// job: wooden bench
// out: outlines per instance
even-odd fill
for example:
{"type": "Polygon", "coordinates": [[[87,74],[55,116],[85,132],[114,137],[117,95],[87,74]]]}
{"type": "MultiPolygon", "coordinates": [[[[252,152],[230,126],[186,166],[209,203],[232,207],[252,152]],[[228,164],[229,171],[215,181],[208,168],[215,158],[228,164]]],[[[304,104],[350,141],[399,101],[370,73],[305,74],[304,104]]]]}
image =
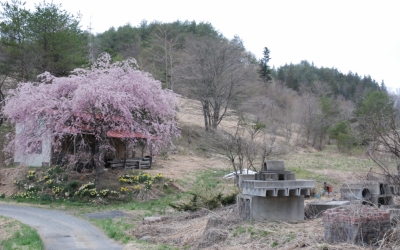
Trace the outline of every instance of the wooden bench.
{"type": "Polygon", "coordinates": [[[125,164],[125,168],[130,169],[147,169],[151,168],[152,158],[150,157],[145,157],[143,158],[138,158],[124,159],[108,161],[107,162],[111,168],[124,167],[124,163],[125,164]]]}

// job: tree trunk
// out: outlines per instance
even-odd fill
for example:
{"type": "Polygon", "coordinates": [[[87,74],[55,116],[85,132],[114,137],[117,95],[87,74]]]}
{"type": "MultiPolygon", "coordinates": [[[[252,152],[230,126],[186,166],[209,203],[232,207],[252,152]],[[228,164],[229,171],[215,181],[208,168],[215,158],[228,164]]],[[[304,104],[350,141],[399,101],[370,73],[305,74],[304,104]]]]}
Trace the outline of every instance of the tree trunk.
{"type": "Polygon", "coordinates": [[[219,124],[220,114],[220,109],[219,105],[215,105],[214,112],[212,119],[212,128],[216,130],[219,124]]]}
{"type": "Polygon", "coordinates": [[[210,129],[211,122],[210,124],[209,104],[208,101],[202,101],[203,111],[204,120],[205,124],[205,130],[207,131],[211,130],[210,129]]]}
{"type": "Polygon", "coordinates": [[[100,140],[95,142],[95,149],[94,160],[96,176],[95,179],[95,186],[98,190],[102,188],[102,181],[104,173],[104,158],[105,152],[104,145],[104,141],[106,138],[105,130],[101,129],[100,140]]]}

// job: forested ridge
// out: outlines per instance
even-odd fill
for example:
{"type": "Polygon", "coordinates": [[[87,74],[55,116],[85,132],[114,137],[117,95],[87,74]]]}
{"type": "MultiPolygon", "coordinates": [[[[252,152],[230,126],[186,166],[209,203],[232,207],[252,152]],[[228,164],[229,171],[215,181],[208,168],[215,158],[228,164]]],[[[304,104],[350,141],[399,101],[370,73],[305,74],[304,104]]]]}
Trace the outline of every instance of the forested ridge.
{"type": "MultiPolygon", "coordinates": [[[[171,74],[165,68],[170,62],[163,62],[161,58],[173,57],[172,53],[177,53],[185,48],[185,41],[188,36],[193,35],[200,37],[207,36],[219,40],[227,39],[214,27],[209,23],[197,23],[194,21],[180,21],[178,20],[172,23],[166,23],[141,21],[143,22],[136,26],[127,25],[116,28],[111,28],[103,33],[97,34],[95,38],[94,53],[96,55],[104,51],[109,52],[116,60],[131,57],[137,58],[142,66],[150,71],[164,83],[168,83],[168,78],[171,74]],[[154,59],[153,55],[159,55],[158,59],[154,59]]],[[[302,88],[306,87],[311,89],[315,88],[314,83],[319,82],[326,83],[329,87],[329,91],[336,96],[342,96],[348,100],[356,101],[367,93],[385,88],[384,82],[379,83],[370,76],[363,76],[359,75],[355,72],[341,72],[335,68],[317,67],[312,63],[304,60],[296,64],[291,63],[270,70],[272,77],[289,88],[298,91],[302,88]]],[[[252,63],[257,64],[257,60],[253,54],[249,53],[252,58],[252,63]]],[[[178,63],[176,59],[171,61],[178,63]]]]}
{"type": "MultiPolygon", "coordinates": [[[[275,68],[269,67],[270,55],[275,53],[265,45],[263,58],[259,59],[249,52],[239,36],[228,39],[210,23],[179,20],[169,23],[143,21],[135,26],[129,24],[119,27],[113,27],[103,33],[92,34],[80,28],[80,15],[75,16],[63,10],[61,5],[45,2],[38,4],[34,10],[26,10],[23,3],[16,0],[2,3],[0,30],[1,39],[0,48],[0,68],[4,83],[6,79],[14,79],[18,81],[36,81],[36,76],[46,71],[57,77],[67,76],[74,68],[88,68],[98,56],[105,52],[109,54],[114,62],[131,58],[135,58],[141,70],[148,72],[166,88],[184,96],[201,101],[205,130],[215,130],[232,109],[248,123],[264,124],[270,133],[285,137],[287,143],[293,142],[295,133],[297,141],[303,139],[314,147],[321,148],[333,139],[351,145],[357,144],[358,138],[350,136],[350,125],[355,123],[354,117],[370,98],[389,98],[384,82],[379,83],[370,76],[362,76],[352,72],[341,72],[335,68],[317,67],[305,60],[295,64],[291,63],[275,68]],[[373,95],[381,92],[383,96],[373,95]]],[[[390,100],[396,105],[397,95],[392,95],[390,100]]],[[[1,103],[4,104],[4,96],[1,92],[1,103]]]]}
{"type": "MultiPolygon", "coordinates": [[[[163,23],[155,21],[149,23],[145,20],[135,26],[128,24],[117,28],[113,27],[103,33],[91,34],[80,28],[80,16],[71,14],[62,9],[60,5],[44,2],[36,5],[35,10],[27,10],[23,2],[14,0],[8,2],[2,2],[1,23],[0,31],[1,39],[0,60],[2,73],[18,80],[35,80],[38,74],[47,71],[57,76],[67,76],[71,70],[78,67],[88,67],[99,54],[106,52],[110,54],[114,61],[123,60],[132,57],[136,59],[142,69],[151,73],[157,79],[163,83],[165,87],[170,88],[179,80],[178,68],[183,63],[184,53],[189,41],[207,37],[217,42],[230,41],[210,23],[178,20],[170,23],[163,23]]],[[[318,68],[308,61],[303,61],[297,64],[287,64],[270,71],[272,77],[289,88],[298,91],[303,88],[315,89],[315,82],[320,82],[326,84],[333,95],[342,96],[347,100],[355,101],[369,92],[384,88],[384,82],[381,87],[371,76],[361,76],[356,73],[348,72],[341,72],[334,68],[318,68]]],[[[254,55],[247,51],[248,62],[257,67],[258,61],[254,55]]],[[[245,46],[238,35],[231,40],[245,51],[245,46]]]]}

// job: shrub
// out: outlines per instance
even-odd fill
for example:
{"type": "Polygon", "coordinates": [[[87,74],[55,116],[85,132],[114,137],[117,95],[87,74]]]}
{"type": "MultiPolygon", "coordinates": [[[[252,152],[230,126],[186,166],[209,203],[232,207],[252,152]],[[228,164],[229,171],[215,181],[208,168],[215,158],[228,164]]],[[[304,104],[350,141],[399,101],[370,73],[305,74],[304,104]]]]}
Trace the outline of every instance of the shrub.
{"type": "Polygon", "coordinates": [[[64,189],[67,192],[72,191],[77,189],[79,185],[79,182],[77,181],[72,181],[68,183],[67,183],[64,189]]]}
{"type": "Polygon", "coordinates": [[[190,193],[192,196],[191,200],[187,203],[175,204],[169,204],[171,207],[179,211],[195,211],[201,208],[206,208],[211,210],[219,207],[236,203],[236,199],[237,193],[233,193],[225,196],[221,193],[218,193],[214,195],[204,196],[206,195],[201,195],[197,193],[190,193]]]}

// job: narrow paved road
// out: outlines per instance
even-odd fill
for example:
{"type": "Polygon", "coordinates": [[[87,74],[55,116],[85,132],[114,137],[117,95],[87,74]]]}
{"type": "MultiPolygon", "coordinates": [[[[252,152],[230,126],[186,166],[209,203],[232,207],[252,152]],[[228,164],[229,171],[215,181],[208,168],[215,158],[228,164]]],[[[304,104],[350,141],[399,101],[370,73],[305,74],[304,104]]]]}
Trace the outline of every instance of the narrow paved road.
{"type": "Polygon", "coordinates": [[[87,221],[68,215],[60,211],[13,205],[0,203],[0,215],[15,219],[36,229],[42,240],[46,249],[49,250],[82,250],[86,249],[103,250],[122,250],[123,247],[109,239],[106,235],[87,221]]]}

